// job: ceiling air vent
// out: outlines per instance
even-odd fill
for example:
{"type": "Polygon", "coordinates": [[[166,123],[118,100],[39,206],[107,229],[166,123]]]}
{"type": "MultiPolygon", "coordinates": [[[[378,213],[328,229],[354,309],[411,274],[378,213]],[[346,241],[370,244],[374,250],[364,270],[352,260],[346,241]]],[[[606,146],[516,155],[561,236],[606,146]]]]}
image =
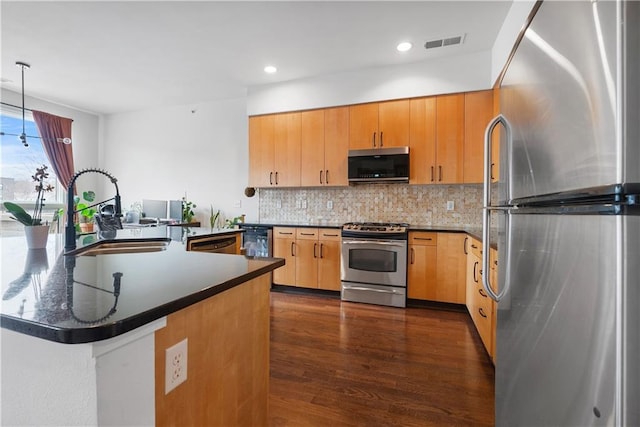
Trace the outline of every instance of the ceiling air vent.
{"type": "Polygon", "coordinates": [[[439,39],[427,41],[424,45],[425,49],[439,48],[440,47],[457,45],[463,43],[464,39],[464,35],[455,36],[439,39]]]}

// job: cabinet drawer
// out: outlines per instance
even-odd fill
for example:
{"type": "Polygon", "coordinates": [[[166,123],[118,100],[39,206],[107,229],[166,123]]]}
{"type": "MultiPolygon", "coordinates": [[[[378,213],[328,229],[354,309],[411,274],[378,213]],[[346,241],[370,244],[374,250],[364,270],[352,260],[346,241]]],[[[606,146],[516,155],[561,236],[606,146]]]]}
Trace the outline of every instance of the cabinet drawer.
{"type": "Polygon", "coordinates": [[[318,238],[318,229],[314,228],[297,228],[296,231],[296,239],[299,240],[317,240],[318,238]]]}
{"type": "Polygon", "coordinates": [[[412,245],[428,246],[432,246],[437,244],[437,232],[410,232],[409,235],[409,244],[412,245]]]}
{"type": "MultiPolygon", "coordinates": [[[[488,297],[484,297],[478,294],[473,314],[473,319],[479,334],[487,351],[491,354],[492,344],[492,340],[493,332],[492,334],[493,322],[493,301],[488,297]]],[[[485,292],[481,288],[477,288],[480,291],[485,292]]]]}
{"type": "Polygon", "coordinates": [[[319,229],[319,236],[320,240],[331,241],[341,241],[341,230],[339,229],[319,229]]]}
{"type": "Polygon", "coordinates": [[[296,230],[295,228],[287,227],[274,227],[273,230],[273,237],[276,238],[295,238],[296,234],[296,230]]]}
{"type": "Polygon", "coordinates": [[[470,251],[475,255],[480,258],[482,258],[482,243],[479,241],[473,238],[471,238],[469,244],[470,251]]]}

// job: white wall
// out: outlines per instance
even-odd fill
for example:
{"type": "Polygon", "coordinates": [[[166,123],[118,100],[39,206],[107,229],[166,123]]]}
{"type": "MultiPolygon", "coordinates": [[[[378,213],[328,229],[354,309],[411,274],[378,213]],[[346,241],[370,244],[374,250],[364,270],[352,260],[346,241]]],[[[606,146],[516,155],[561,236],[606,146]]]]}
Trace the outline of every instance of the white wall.
{"type": "Polygon", "coordinates": [[[178,200],[187,192],[187,198],[196,204],[196,218],[206,227],[209,223],[210,204],[220,210],[229,218],[243,214],[247,214],[247,220],[257,220],[257,197],[248,198],[243,195],[248,182],[248,128],[245,99],[225,100],[104,116],[103,130],[102,165],[117,177],[123,201],[123,210],[128,209],[132,203],[143,199],[178,200]],[[240,200],[242,207],[234,206],[240,200]]]}
{"type": "Polygon", "coordinates": [[[513,2],[509,11],[495,41],[492,49],[491,82],[494,83],[499,76],[507,61],[513,48],[518,35],[523,28],[531,11],[535,5],[536,0],[518,0],[513,2]]]}
{"type": "Polygon", "coordinates": [[[404,65],[373,68],[267,85],[248,88],[247,111],[248,115],[253,115],[277,112],[309,109],[393,99],[405,98],[488,89],[492,87],[491,72],[491,50],[462,56],[441,58],[404,65]]]}

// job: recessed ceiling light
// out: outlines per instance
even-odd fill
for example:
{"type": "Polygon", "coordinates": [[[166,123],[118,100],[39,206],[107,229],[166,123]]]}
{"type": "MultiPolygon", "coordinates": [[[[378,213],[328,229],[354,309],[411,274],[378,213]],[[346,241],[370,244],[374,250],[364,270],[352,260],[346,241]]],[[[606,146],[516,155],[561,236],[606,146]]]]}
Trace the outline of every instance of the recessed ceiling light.
{"type": "Polygon", "coordinates": [[[410,42],[402,42],[398,44],[396,48],[399,52],[405,52],[411,49],[412,47],[412,43],[410,42]]]}
{"type": "Polygon", "coordinates": [[[270,66],[266,66],[264,69],[265,72],[271,74],[276,72],[277,70],[278,69],[274,66],[268,65],[270,66]]]}

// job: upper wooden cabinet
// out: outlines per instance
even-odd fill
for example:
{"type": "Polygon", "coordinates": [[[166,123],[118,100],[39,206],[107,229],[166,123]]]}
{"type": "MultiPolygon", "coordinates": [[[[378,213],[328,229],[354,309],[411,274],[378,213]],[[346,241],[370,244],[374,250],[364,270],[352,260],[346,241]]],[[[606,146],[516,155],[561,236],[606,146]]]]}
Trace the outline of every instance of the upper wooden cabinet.
{"type": "Polygon", "coordinates": [[[273,175],[275,167],[274,123],[275,119],[275,115],[267,115],[263,116],[255,116],[249,118],[249,185],[255,187],[268,187],[273,185],[273,175]]]}
{"type": "Polygon", "coordinates": [[[300,186],[301,117],[299,112],[249,117],[249,185],[256,187],[268,187],[272,186],[289,187],[300,186]]]}
{"type": "Polygon", "coordinates": [[[349,107],[339,107],[301,112],[301,186],[343,186],[348,184],[347,175],[347,170],[349,111],[349,107]]]}
{"type": "MultiPolygon", "coordinates": [[[[499,179],[500,169],[500,149],[501,135],[502,129],[497,129],[493,131],[492,140],[492,156],[491,167],[491,181],[496,183],[499,179]]],[[[499,116],[500,112],[500,88],[493,88],[493,117],[499,116]]]]}
{"type": "Polygon", "coordinates": [[[465,94],[465,99],[464,104],[465,108],[464,119],[465,126],[464,133],[464,162],[463,183],[482,183],[484,179],[484,136],[486,127],[491,120],[494,114],[493,109],[493,90],[485,90],[487,91],[470,92],[465,94]]]}
{"type": "Polygon", "coordinates": [[[465,94],[456,94],[432,97],[411,99],[410,104],[410,184],[439,184],[462,183],[463,179],[465,112],[464,108],[465,100],[465,94]]]}
{"type": "Polygon", "coordinates": [[[436,167],[434,171],[435,178],[435,182],[439,184],[462,183],[463,179],[464,127],[464,117],[465,109],[464,107],[465,95],[462,93],[458,94],[436,96],[436,167]]]}
{"type": "Polygon", "coordinates": [[[410,184],[424,184],[435,183],[436,175],[436,97],[429,97],[427,98],[418,98],[410,100],[410,184]]]}
{"type": "Polygon", "coordinates": [[[409,122],[410,100],[399,100],[375,103],[354,105],[349,107],[349,149],[360,149],[409,146],[409,122]]]}

